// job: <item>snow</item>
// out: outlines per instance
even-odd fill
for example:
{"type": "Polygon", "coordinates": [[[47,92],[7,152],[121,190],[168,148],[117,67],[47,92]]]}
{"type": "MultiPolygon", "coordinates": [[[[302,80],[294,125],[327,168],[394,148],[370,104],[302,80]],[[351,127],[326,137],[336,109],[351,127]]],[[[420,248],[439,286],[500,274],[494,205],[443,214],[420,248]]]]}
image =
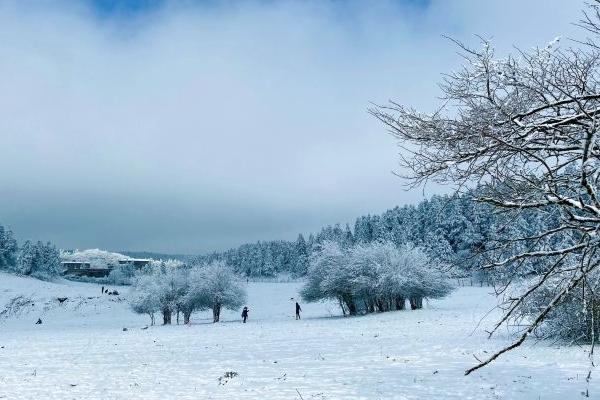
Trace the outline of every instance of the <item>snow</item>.
{"type": "MultiPolygon", "coordinates": [[[[351,318],[341,318],[334,303],[303,304],[303,320],[294,320],[294,305],[300,283],[248,283],[249,324],[239,323],[239,312],[224,311],[221,324],[212,324],[209,311],[193,316],[191,326],[157,326],[144,329],[149,317],[132,313],[125,300],[127,288],[116,287],[122,296],[101,295],[99,285],[64,281],[49,283],[0,273],[0,312],[9,300],[21,294],[32,299],[33,303],[9,318],[0,318],[0,399],[301,399],[387,399],[577,399],[588,386],[585,379],[589,364],[584,347],[557,348],[547,343],[529,343],[470,376],[464,377],[464,370],[475,363],[473,352],[482,357],[506,343],[510,338],[507,332],[495,339],[487,340],[485,330],[497,315],[493,312],[477,329],[478,322],[496,303],[488,288],[461,287],[448,298],[426,303],[423,310],[394,312],[351,318]],[[237,376],[223,378],[228,371],[236,372],[237,376]],[[56,297],[69,297],[62,305],[56,297]],[[43,325],[34,325],[38,317],[43,319],[43,325]]],[[[600,396],[600,385],[593,374],[589,386],[590,397],[600,396]]]]}

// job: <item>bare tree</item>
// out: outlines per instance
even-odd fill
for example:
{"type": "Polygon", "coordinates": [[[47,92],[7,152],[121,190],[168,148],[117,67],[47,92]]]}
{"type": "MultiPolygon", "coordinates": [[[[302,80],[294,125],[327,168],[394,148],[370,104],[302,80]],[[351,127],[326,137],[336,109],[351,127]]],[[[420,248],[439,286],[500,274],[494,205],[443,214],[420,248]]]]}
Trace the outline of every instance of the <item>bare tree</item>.
{"type": "Polygon", "coordinates": [[[592,36],[565,49],[559,48],[557,39],[544,47],[529,51],[520,51],[514,56],[502,59],[496,57],[490,42],[482,39],[482,50],[476,50],[456,41],[466,62],[461,70],[447,74],[441,85],[444,104],[432,114],[422,113],[394,102],[370,109],[370,113],[380,120],[398,140],[402,149],[401,164],[411,185],[417,186],[432,181],[454,185],[458,192],[478,186],[476,200],[489,204],[511,215],[528,212],[552,215],[555,221],[529,237],[515,238],[490,247],[484,269],[508,269],[512,272],[498,289],[498,293],[506,293],[502,317],[491,332],[490,337],[504,323],[519,314],[520,307],[539,291],[551,289],[552,295],[536,312],[525,320],[526,326],[514,342],[468,370],[468,374],[486,365],[504,353],[522,344],[544,321],[547,316],[576,288],[585,288],[586,280],[599,264],[600,197],[597,192],[600,175],[600,141],[598,137],[598,118],[600,114],[600,48],[597,41],[600,30],[599,2],[595,2],[587,9],[580,24],[592,36]],[[543,266],[538,274],[525,280],[525,286],[515,295],[506,290],[516,282],[524,283],[518,267],[529,261],[543,266]],[[509,256],[499,257],[498,247],[511,252],[509,256]],[[517,243],[528,243],[517,248],[517,243]]]}

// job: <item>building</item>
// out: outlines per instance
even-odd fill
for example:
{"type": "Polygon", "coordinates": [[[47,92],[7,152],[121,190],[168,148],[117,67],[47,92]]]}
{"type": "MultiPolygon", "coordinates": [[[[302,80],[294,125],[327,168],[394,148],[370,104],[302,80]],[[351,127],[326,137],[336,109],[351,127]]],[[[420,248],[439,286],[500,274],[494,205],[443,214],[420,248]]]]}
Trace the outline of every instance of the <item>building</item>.
{"type": "Polygon", "coordinates": [[[91,263],[87,262],[73,261],[66,261],[64,262],[60,262],[66,275],[80,276],[99,277],[105,277],[109,275],[113,268],[111,265],[106,268],[102,268],[92,267],[91,263]]]}
{"type": "Polygon", "coordinates": [[[145,266],[149,265],[152,260],[148,259],[119,259],[115,265],[114,260],[110,263],[105,260],[92,266],[91,262],[85,261],[66,261],[62,262],[63,270],[65,275],[95,277],[107,277],[113,269],[120,267],[125,267],[130,266],[137,270],[145,266]]]}

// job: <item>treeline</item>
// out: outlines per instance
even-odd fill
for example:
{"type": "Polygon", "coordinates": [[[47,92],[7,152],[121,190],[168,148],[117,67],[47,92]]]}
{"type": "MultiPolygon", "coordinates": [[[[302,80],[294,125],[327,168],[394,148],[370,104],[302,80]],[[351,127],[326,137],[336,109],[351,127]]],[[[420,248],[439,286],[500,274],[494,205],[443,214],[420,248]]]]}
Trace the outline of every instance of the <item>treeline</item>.
{"type": "MultiPolygon", "coordinates": [[[[490,280],[490,272],[478,269],[485,260],[506,256],[531,247],[531,241],[520,241],[517,246],[500,245],[502,239],[531,236],[545,228],[551,228],[558,223],[558,216],[523,211],[517,215],[493,213],[490,206],[473,201],[471,194],[462,196],[435,196],[416,205],[396,207],[378,215],[369,215],[358,217],[351,228],[350,224],[327,226],[317,233],[306,236],[300,234],[296,241],[261,241],[221,252],[216,252],[191,258],[183,263],[190,265],[221,261],[232,267],[235,272],[241,275],[253,277],[271,277],[283,273],[302,278],[308,273],[310,255],[325,242],[334,242],[345,248],[366,243],[387,242],[399,247],[410,244],[421,248],[429,257],[443,262],[452,277],[475,277],[482,281],[490,280]]],[[[0,269],[46,278],[60,273],[60,260],[56,258],[56,248],[48,243],[36,243],[26,242],[19,248],[11,231],[0,226],[0,269]]],[[[520,275],[543,273],[543,268],[534,262],[517,265],[520,275]]],[[[131,271],[114,271],[114,283],[126,283],[132,276],[131,271]]],[[[510,276],[511,271],[505,270],[501,273],[494,271],[494,279],[502,279],[502,274],[510,276]]],[[[534,244],[540,249],[540,240],[534,244]]],[[[549,248],[557,243],[548,243],[549,248]]]]}
{"type": "Polygon", "coordinates": [[[61,270],[61,262],[59,250],[51,243],[25,241],[20,247],[14,236],[13,232],[0,225],[0,270],[18,274],[32,276],[39,279],[50,279],[60,274],[61,270]]]}
{"type": "MultiPolygon", "coordinates": [[[[369,215],[358,217],[351,228],[349,224],[324,227],[321,231],[306,238],[301,233],[295,241],[262,241],[221,252],[216,252],[196,257],[196,262],[224,261],[238,273],[248,276],[273,276],[280,273],[289,273],[295,276],[305,276],[308,270],[310,254],[325,242],[336,242],[343,248],[363,243],[384,242],[392,243],[398,247],[409,244],[422,248],[428,256],[440,260],[453,267],[452,273],[458,276],[470,276],[481,262],[477,255],[490,248],[490,241],[500,234],[506,221],[505,217],[494,215],[489,206],[473,202],[470,196],[434,196],[415,205],[396,207],[378,215],[369,215]]],[[[516,221],[508,226],[513,230],[525,230],[531,221],[516,221]]]]}

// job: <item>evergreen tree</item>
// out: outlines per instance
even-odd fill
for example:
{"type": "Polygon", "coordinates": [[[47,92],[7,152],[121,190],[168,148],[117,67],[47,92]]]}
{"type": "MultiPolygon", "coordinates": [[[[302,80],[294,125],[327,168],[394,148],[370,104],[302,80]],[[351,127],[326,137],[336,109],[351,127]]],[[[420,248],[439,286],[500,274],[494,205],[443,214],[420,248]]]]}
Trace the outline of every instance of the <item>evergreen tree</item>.
{"type": "Polygon", "coordinates": [[[41,279],[50,279],[60,274],[60,254],[56,247],[50,243],[37,242],[35,244],[27,240],[20,249],[15,269],[16,272],[23,275],[29,275],[41,279]]]}
{"type": "Polygon", "coordinates": [[[13,234],[10,230],[4,228],[4,226],[0,225],[0,269],[9,270],[14,268],[16,263],[17,255],[18,252],[17,241],[14,239],[13,234]]]}

